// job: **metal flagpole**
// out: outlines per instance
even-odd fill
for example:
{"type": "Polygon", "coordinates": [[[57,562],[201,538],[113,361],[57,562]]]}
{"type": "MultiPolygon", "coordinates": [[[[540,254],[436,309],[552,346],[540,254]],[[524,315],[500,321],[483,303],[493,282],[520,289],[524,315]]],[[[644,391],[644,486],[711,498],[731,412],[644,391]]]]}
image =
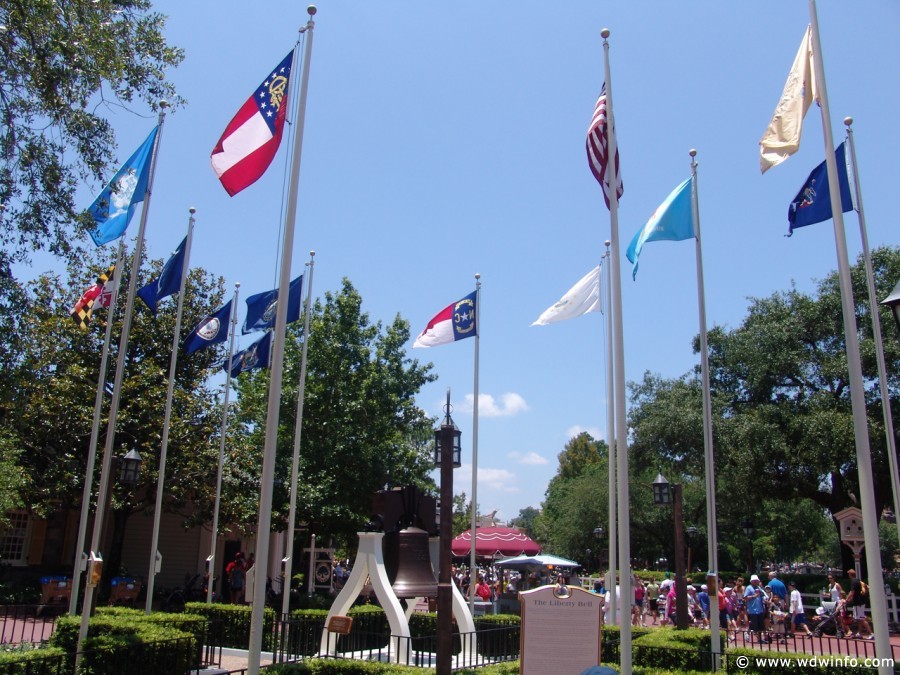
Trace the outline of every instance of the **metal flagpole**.
{"type": "Polygon", "coordinates": [[[215,576],[215,556],[217,547],[218,531],[225,453],[229,398],[231,382],[231,364],[233,356],[235,337],[237,324],[238,302],[240,283],[238,282],[235,287],[230,324],[230,339],[226,367],[226,379],[224,395],[222,419],[220,427],[220,443],[217,472],[216,493],[214,506],[210,553],[207,559],[207,605],[212,602],[213,589],[215,576]]]}
{"type": "Polygon", "coordinates": [[[477,529],[477,484],[478,450],[479,388],[479,353],[481,328],[480,321],[481,302],[480,298],[481,290],[480,273],[475,273],[476,285],[475,322],[476,329],[474,355],[474,383],[473,396],[474,400],[473,415],[473,444],[472,467],[471,528],[470,569],[469,598],[470,609],[474,616],[475,591],[477,584],[476,549],[477,529]]]}
{"type": "Polygon", "coordinates": [[[832,210],[838,262],[846,350],[850,381],[850,390],[860,493],[859,499],[863,517],[863,526],[869,581],[876,654],[884,664],[878,670],[885,675],[894,669],[886,664],[892,656],[888,628],[886,599],[883,582],[877,517],[865,402],[865,395],[849,263],[837,171],[817,17],[815,0],[810,0],[809,4],[814,68],[824,135],[826,163],[832,210]]]}
{"type": "Polygon", "coordinates": [[[705,287],[703,274],[702,249],[700,222],[696,150],[692,148],[689,153],[691,157],[692,187],[692,217],[695,237],[698,295],[703,411],[703,426],[708,543],[708,567],[707,580],[708,590],[712,594],[709,620],[712,642],[712,653],[715,669],[719,668],[721,657],[720,626],[718,606],[718,578],[716,489],[712,424],[712,416],[705,299],[705,287]]]}
{"type": "Polygon", "coordinates": [[[610,241],[606,239],[606,270],[607,282],[606,286],[607,300],[606,304],[607,324],[607,429],[608,451],[608,525],[609,547],[609,568],[607,572],[605,587],[610,593],[610,623],[618,623],[616,619],[617,603],[615,589],[616,584],[617,530],[616,475],[615,416],[613,370],[613,330],[611,306],[611,262],[610,241]]]}
{"type": "MultiPolygon", "coordinates": [[[[297,205],[298,188],[312,45],[313,41],[315,6],[310,5],[307,10],[309,18],[305,27],[300,30],[306,33],[306,41],[294,139],[288,197],[283,238],[278,298],[271,364],[262,470],[260,481],[260,496],[255,556],[257,568],[257,579],[264,579],[268,571],[273,489],[282,384],[285,334],[297,205]]],[[[248,654],[248,675],[258,675],[260,670],[260,654],[262,647],[265,600],[265,582],[255,584],[252,607],[248,654]]]]}
{"type": "Polygon", "coordinates": [[[161,556],[158,550],[159,535],[166,469],[168,442],[179,344],[184,302],[189,266],[193,229],[195,221],[194,215],[197,209],[190,206],[189,213],[188,230],[178,296],[175,325],[173,331],[173,340],[170,361],[160,455],[158,469],[156,498],[148,567],[145,613],[151,613],[155,586],[155,576],[161,563],[161,556]]]}
{"type": "MultiPolygon", "coordinates": [[[[123,274],[121,269],[124,252],[124,239],[120,237],[112,280],[112,292],[108,309],[104,344],[98,374],[98,384],[95,399],[93,422],[88,454],[83,493],[72,580],[72,589],[68,613],[73,616],[76,612],[78,597],[80,590],[81,573],[86,569],[87,556],[84,552],[88,516],[90,509],[90,499],[93,488],[93,480],[103,398],[105,391],[108,358],[113,323],[113,314],[118,300],[119,280],[123,274]]],[[[103,507],[98,502],[98,509],[103,507]]]]}
{"type": "MultiPolygon", "coordinates": [[[[855,148],[851,117],[843,119],[847,129],[850,151],[850,155],[855,187],[855,196],[865,263],[868,293],[871,310],[873,334],[879,377],[879,381],[886,435],[888,460],[893,496],[894,514],[900,514],[900,480],[898,476],[896,454],[896,445],[888,385],[879,311],[880,305],[877,300],[874,282],[874,276],[867,234],[855,148]]],[[[900,539],[900,516],[895,521],[900,539]]]]}
{"type": "MultiPolygon", "coordinates": [[[[616,414],[615,418],[617,453],[617,479],[619,579],[621,607],[630,607],[632,595],[632,580],[630,554],[630,514],[628,478],[629,474],[626,417],[626,395],[624,365],[624,341],[622,319],[622,302],[619,235],[618,228],[618,167],[615,160],[617,151],[608,43],[609,30],[604,28],[601,32],[603,39],[607,108],[608,167],[612,173],[609,184],[610,216],[610,237],[612,249],[616,254],[611,257],[611,272],[613,291],[612,311],[614,330],[614,374],[616,414]]],[[[623,613],[620,630],[620,672],[624,675],[630,675],[632,668],[632,635],[630,615],[626,618],[623,613]]]]}
{"type": "MultiPolygon", "coordinates": [[[[290,500],[288,524],[286,536],[286,549],[284,563],[282,590],[282,616],[286,618],[289,612],[290,604],[290,582],[292,575],[292,565],[296,512],[297,493],[302,425],[307,367],[307,352],[309,339],[310,309],[315,251],[310,251],[310,260],[307,264],[308,268],[307,285],[307,293],[306,297],[300,374],[298,384],[298,396],[296,412],[292,467],[290,490],[290,500]]],[[[313,551],[310,559],[315,558],[313,551]]]]}
{"type": "MultiPolygon", "coordinates": [[[[99,553],[101,535],[109,487],[117,417],[132,319],[136,287],[142,257],[146,226],[159,147],[168,103],[161,100],[158,121],[158,129],[151,158],[150,170],[132,262],[117,356],[117,361],[102,463],[100,483],[91,541],[91,559],[102,568],[102,558],[99,553]]],[[[94,590],[101,579],[93,579],[89,569],[83,604],[76,657],[76,672],[80,664],[80,648],[87,634],[89,620],[92,608],[94,590]]]]}

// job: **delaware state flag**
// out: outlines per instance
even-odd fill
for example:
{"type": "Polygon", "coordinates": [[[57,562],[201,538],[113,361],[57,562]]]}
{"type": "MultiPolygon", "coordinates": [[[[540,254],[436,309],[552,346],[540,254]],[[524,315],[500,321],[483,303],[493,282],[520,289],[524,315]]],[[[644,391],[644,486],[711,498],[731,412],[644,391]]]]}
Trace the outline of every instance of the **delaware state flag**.
{"type": "Polygon", "coordinates": [[[275,155],[280,143],[286,115],[288,95],[288,87],[293,57],[292,50],[261,84],[229,123],[212,152],[211,163],[214,170],[228,194],[233,196],[259,179],[267,169],[275,155]]]}
{"type": "Polygon", "coordinates": [[[451,304],[433,317],[421,334],[415,340],[413,348],[438,346],[477,335],[476,316],[476,290],[459,301],[451,304]]]}

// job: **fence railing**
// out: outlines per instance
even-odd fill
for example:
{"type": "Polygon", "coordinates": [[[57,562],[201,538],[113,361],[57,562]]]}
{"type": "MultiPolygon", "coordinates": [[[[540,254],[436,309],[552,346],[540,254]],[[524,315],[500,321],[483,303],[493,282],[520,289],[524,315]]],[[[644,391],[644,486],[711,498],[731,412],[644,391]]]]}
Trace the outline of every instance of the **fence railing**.
{"type": "Polygon", "coordinates": [[[45,605],[35,604],[33,605],[0,605],[0,642],[4,645],[39,644],[47,642],[55,627],[56,616],[44,611],[45,605]]]}

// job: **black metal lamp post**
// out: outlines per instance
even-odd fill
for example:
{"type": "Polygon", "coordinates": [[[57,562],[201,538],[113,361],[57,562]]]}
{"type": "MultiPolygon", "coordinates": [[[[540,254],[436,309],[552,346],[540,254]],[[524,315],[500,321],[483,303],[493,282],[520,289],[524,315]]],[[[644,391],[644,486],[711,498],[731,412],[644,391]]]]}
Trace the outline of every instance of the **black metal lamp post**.
{"type": "Polygon", "coordinates": [[[685,558],[684,535],[682,508],[682,492],[680,484],[671,484],[659,473],[652,485],[654,504],[660,506],[673,505],[673,511],[675,542],[675,561],[676,617],[676,629],[688,629],[688,614],[685,569],[685,558]]]}
{"type": "MultiPolygon", "coordinates": [[[[594,538],[598,542],[602,541],[606,533],[604,527],[601,525],[594,528],[593,533],[594,538]]],[[[602,548],[598,548],[597,553],[597,557],[598,573],[602,571],[601,567],[602,563],[602,548]]]]}
{"type": "Polygon", "coordinates": [[[749,518],[745,518],[740,525],[748,539],[748,563],[747,574],[752,573],[754,568],[753,557],[753,538],[755,534],[755,526],[753,521],[749,518]]]}
{"type": "Polygon", "coordinates": [[[446,416],[440,428],[435,430],[435,463],[440,469],[440,499],[441,509],[439,529],[439,541],[440,555],[438,581],[437,612],[437,652],[436,675],[450,675],[452,662],[453,640],[451,558],[453,486],[453,469],[461,466],[461,433],[451,419],[450,391],[448,387],[445,409],[446,416]]]}
{"type": "Polygon", "coordinates": [[[692,574],[692,554],[694,539],[698,532],[698,529],[694,526],[688,526],[685,530],[687,549],[687,557],[686,574],[692,574]]]}
{"type": "Polygon", "coordinates": [[[137,450],[132,448],[129,452],[118,460],[118,479],[123,485],[133,486],[138,483],[142,461],[141,456],[137,450]]]}
{"type": "Polygon", "coordinates": [[[900,283],[899,281],[888,297],[880,303],[889,307],[890,307],[896,323],[898,331],[898,339],[900,339],[900,283]]]}

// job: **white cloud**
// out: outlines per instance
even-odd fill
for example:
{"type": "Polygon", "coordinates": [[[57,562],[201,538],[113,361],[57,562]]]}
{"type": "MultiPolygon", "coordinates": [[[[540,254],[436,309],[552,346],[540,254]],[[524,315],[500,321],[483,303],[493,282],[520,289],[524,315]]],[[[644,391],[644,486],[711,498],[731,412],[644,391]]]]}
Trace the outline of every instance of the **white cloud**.
{"type": "MultiPolygon", "coordinates": [[[[480,393],[479,398],[479,415],[485,417],[503,417],[514,416],[529,409],[523,397],[515,393],[506,393],[499,396],[499,401],[489,394],[480,393]]],[[[464,402],[460,407],[461,411],[470,412],[474,409],[474,394],[467,394],[464,402]]]]}
{"type": "Polygon", "coordinates": [[[567,439],[573,438],[584,432],[589,433],[594,440],[605,440],[605,433],[596,427],[584,427],[580,425],[574,425],[567,430],[566,433],[567,439]]]}
{"type": "Polygon", "coordinates": [[[549,463],[547,459],[533,451],[524,454],[514,451],[507,454],[510,458],[519,463],[526,465],[534,466],[545,465],[549,463]]]}

